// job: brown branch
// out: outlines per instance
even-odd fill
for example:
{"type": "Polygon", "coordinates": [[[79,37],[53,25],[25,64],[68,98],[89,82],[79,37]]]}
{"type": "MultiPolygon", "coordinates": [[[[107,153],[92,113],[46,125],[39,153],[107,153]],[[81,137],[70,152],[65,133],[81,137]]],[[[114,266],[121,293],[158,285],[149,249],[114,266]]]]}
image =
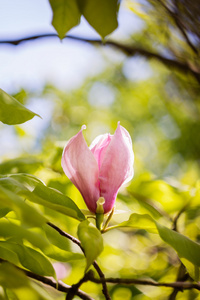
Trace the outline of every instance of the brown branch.
{"type": "Polygon", "coordinates": [[[151,280],[143,280],[127,278],[110,278],[100,279],[96,278],[91,274],[89,274],[89,280],[92,282],[99,284],[103,282],[111,283],[116,284],[125,284],[129,285],[130,284],[143,285],[161,287],[165,287],[176,288],[180,290],[180,291],[184,290],[195,289],[200,290],[200,283],[183,282],[179,281],[181,282],[161,283],[151,280]]]}
{"type": "MultiPolygon", "coordinates": [[[[16,266],[13,264],[12,264],[14,267],[21,271],[28,276],[28,277],[43,283],[54,288],[59,291],[66,293],[68,293],[72,287],[63,283],[59,282],[58,283],[49,278],[36,274],[32,272],[16,266]]],[[[81,299],[86,300],[94,300],[93,298],[88,295],[84,292],[78,289],[76,292],[76,296],[77,294],[81,299]]],[[[2,263],[9,262],[5,260],[0,258],[0,263],[2,263]]],[[[10,261],[9,264],[11,264],[10,261]]]]}
{"type": "MultiPolygon", "coordinates": [[[[88,39],[80,37],[68,35],[64,38],[82,42],[85,42],[93,45],[108,46],[115,48],[118,50],[122,51],[124,53],[129,56],[140,55],[148,59],[155,59],[160,62],[164,64],[166,66],[174,69],[184,73],[188,73],[194,76],[200,84],[200,72],[199,68],[192,65],[188,63],[173,59],[170,59],[158,53],[150,51],[140,47],[138,47],[134,45],[127,45],[113,41],[109,41],[109,40],[104,43],[99,39],[88,39]]],[[[58,38],[57,34],[40,34],[42,35],[37,35],[23,38],[15,40],[2,40],[1,39],[0,44],[3,44],[18,45],[24,42],[31,41],[42,38],[58,38]]]]}
{"type": "MultiPolygon", "coordinates": [[[[99,276],[102,280],[102,284],[103,289],[102,291],[104,295],[106,300],[111,300],[110,296],[109,295],[107,285],[105,281],[104,282],[105,278],[104,274],[101,270],[99,266],[95,260],[93,263],[93,265],[97,272],[99,276]]],[[[47,224],[56,230],[58,233],[72,241],[74,243],[78,245],[84,254],[85,254],[83,247],[81,246],[81,242],[77,239],[65,232],[55,225],[53,223],[49,222],[47,224]]]]}
{"type": "MultiPolygon", "coordinates": [[[[183,26],[182,22],[179,17],[178,12],[178,8],[176,12],[173,12],[168,6],[163,3],[163,1],[159,0],[158,2],[164,7],[167,12],[172,18],[176,25],[179,30],[184,38],[186,42],[195,54],[198,55],[198,51],[192,43],[188,37],[188,36],[183,26]]],[[[177,8],[176,5],[175,7],[177,8]]]]}

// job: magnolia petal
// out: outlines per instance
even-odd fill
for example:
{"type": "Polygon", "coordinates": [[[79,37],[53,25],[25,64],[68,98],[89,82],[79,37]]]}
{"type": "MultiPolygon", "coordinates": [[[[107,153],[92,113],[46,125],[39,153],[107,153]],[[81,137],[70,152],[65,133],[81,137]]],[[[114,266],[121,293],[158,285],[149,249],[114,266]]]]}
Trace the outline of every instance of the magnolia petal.
{"type": "Polygon", "coordinates": [[[122,184],[131,180],[133,176],[133,168],[134,156],[132,148],[132,142],[129,133],[123,127],[118,124],[118,126],[115,132],[114,136],[112,136],[111,140],[108,146],[102,163],[100,169],[99,173],[100,189],[100,196],[105,198],[104,213],[106,213],[110,211],[114,205],[115,200],[119,189],[122,184]]]}
{"type": "Polygon", "coordinates": [[[108,146],[111,140],[111,137],[113,137],[109,134],[105,134],[97,137],[95,139],[90,146],[91,151],[93,154],[98,164],[99,169],[99,171],[105,154],[108,146]]]}
{"type": "Polygon", "coordinates": [[[86,128],[84,126],[78,133],[78,134],[71,138],[65,147],[63,152],[61,164],[64,171],[67,176],[78,189],[82,195],[87,206],[89,210],[95,213],[96,209],[96,203],[100,196],[99,188],[99,184],[98,177],[99,173],[97,161],[95,160],[94,156],[88,147],[81,131],[86,128]]]}

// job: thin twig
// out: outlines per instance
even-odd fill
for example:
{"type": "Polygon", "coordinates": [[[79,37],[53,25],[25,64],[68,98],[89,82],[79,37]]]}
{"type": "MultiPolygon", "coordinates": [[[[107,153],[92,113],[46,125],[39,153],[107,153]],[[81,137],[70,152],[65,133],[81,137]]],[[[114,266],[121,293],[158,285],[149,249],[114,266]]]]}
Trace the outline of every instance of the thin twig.
{"type": "MultiPolygon", "coordinates": [[[[51,279],[34,273],[32,272],[16,266],[13,263],[12,265],[15,267],[19,270],[26,274],[28,277],[43,283],[54,288],[59,291],[63,292],[68,293],[71,288],[71,286],[65,284],[59,281],[58,283],[57,283],[51,279]]],[[[94,300],[93,298],[88,295],[84,292],[78,289],[76,292],[76,296],[77,294],[81,299],[86,300],[94,300]]],[[[0,263],[4,263],[8,261],[5,260],[0,258],[0,263]]],[[[9,264],[12,264],[10,263],[9,261],[9,264]]]]}
{"type": "Polygon", "coordinates": [[[165,3],[162,2],[164,1],[159,0],[158,2],[162,5],[170,16],[171,16],[175,23],[177,27],[181,33],[184,38],[186,42],[195,54],[198,55],[198,51],[192,43],[188,37],[188,36],[183,26],[182,27],[182,23],[180,19],[179,20],[178,12],[178,8],[175,6],[177,9],[176,13],[171,10],[170,9],[165,3]]]}
{"type": "MultiPolygon", "coordinates": [[[[84,250],[82,246],[81,247],[81,242],[79,240],[65,232],[58,227],[54,224],[50,222],[47,223],[47,224],[56,230],[58,233],[72,241],[74,243],[78,245],[84,254],[84,250]]],[[[98,264],[95,260],[93,263],[93,265],[97,272],[100,278],[103,280],[105,279],[105,277],[98,264]]],[[[107,286],[106,282],[103,282],[102,280],[102,285],[103,289],[102,291],[104,295],[106,300],[111,300],[110,296],[109,295],[107,286]]]]}
{"type": "Polygon", "coordinates": [[[116,284],[125,284],[130,285],[128,284],[144,285],[160,287],[163,287],[178,288],[179,290],[183,290],[194,289],[200,290],[200,283],[182,282],[181,281],[179,282],[161,283],[151,280],[143,280],[128,278],[111,278],[99,279],[90,274],[90,276],[89,280],[92,282],[99,284],[103,282],[111,283],[116,284]]]}
{"type": "MultiPolygon", "coordinates": [[[[200,84],[200,71],[198,67],[192,65],[185,62],[179,61],[181,60],[170,59],[158,53],[133,45],[127,45],[113,41],[109,40],[104,43],[99,39],[90,39],[69,35],[64,38],[65,39],[69,39],[82,42],[85,42],[93,45],[108,46],[115,48],[118,50],[122,51],[124,53],[129,56],[140,55],[146,58],[151,59],[155,59],[170,68],[172,68],[184,73],[188,73],[194,76],[200,84]]],[[[58,38],[58,34],[42,34],[40,35],[36,35],[14,40],[2,40],[1,39],[0,44],[8,44],[16,46],[24,42],[31,41],[38,39],[45,38],[58,38]]]]}

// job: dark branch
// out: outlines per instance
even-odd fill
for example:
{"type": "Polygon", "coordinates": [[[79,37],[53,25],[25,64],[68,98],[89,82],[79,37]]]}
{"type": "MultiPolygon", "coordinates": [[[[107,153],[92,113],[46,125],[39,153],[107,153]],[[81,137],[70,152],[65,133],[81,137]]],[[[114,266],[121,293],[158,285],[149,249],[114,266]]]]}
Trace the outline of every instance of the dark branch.
{"type": "MultiPolygon", "coordinates": [[[[28,277],[43,283],[54,288],[59,291],[66,293],[68,293],[71,288],[71,286],[65,284],[60,282],[57,283],[49,278],[36,274],[32,272],[16,266],[14,265],[12,266],[16,267],[19,270],[26,274],[28,277]]],[[[81,299],[86,300],[94,300],[93,298],[88,295],[84,292],[78,289],[76,292],[76,296],[77,294],[81,299]]],[[[6,260],[0,258],[0,263],[8,262],[6,260]]],[[[10,261],[9,263],[11,264],[10,261]]]]}
{"type": "Polygon", "coordinates": [[[110,278],[100,279],[96,278],[91,274],[89,274],[90,276],[89,280],[95,283],[99,284],[103,282],[111,283],[116,284],[129,284],[144,285],[160,287],[165,287],[176,288],[182,291],[182,290],[195,289],[200,290],[200,283],[181,282],[161,283],[151,280],[144,280],[125,278],[110,278]]]}
{"type": "MultiPolygon", "coordinates": [[[[159,61],[169,68],[172,68],[184,73],[188,73],[194,76],[200,84],[200,70],[194,66],[188,63],[177,60],[171,59],[169,59],[162,55],[158,53],[138,47],[134,45],[127,45],[123,44],[113,41],[108,41],[105,43],[98,39],[88,39],[69,35],[64,38],[82,42],[85,42],[93,45],[108,46],[115,48],[118,50],[122,51],[124,53],[129,56],[140,55],[146,58],[151,59],[155,59],[159,61]]],[[[1,39],[0,44],[3,44],[18,45],[24,42],[31,41],[38,39],[45,38],[55,38],[59,39],[57,35],[58,34],[43,34],[41,35],[37,35],[23,38],[15,40],[2,40],[1,39]]]]}
{"type": "MultiPolygon", "coordinates": [[[[55,225],[49,222],[47,224],[56,230],[58,233],[72,241],[74,243],[78,245],[84,254],[84,250],[82,246],[81,247],[81,242],[77,239],[65,232],[55,225]]],[[[103,289],[102,291],[104,295],[106,300],[111,300],[111,299],[108,292],[107,285],[105,281],[102,281],[102,285],[103,289]]],[[[103,280],[105,279],[105,277],[103,273],[98,265],[96,261],[94,261],[93,265],[97,272],[100,278],[103,280]]]]}
{"type": "Polygon", "coordinates": [[[158,2],[164,7],[167,12],[171,17],[184,38],[186,42],[195,54],[198,55],[198,51],[192,43],[188,37],[188,36],[185,30],[181,20],[180,20],[179,16],[177,7],[175,6],[177,10],[176,12],[173,12],[168,6],[163,3],[163,1],[159,0],[158,2]]]}

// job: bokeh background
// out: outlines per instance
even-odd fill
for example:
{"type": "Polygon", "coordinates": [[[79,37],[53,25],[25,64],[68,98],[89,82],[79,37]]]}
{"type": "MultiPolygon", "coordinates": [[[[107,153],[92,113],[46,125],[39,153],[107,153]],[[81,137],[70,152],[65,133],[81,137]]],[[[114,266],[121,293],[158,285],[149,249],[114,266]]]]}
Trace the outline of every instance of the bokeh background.
{"type": "MultiPolygon", "coordinates": [[[[84,135],[89,145],[96,136],[107,132],[114,133],[118,121],[128,130],[132,138],[135,157],[134,169],[136,174],[129,186],[121,190],[116,203],[116,209],[123,210],[122,214],[114,216],[113,223],[127,219],[131,212],[146,213],[156,213],[150,209],[155,208],[161,212],[160,218],[165,225],[172,226],[173,220],[182,209],[183,211],[179,220],[179,231],[196,241],[200,241],[200,208],[198,200],[185,211],[184,208],[194,194],[195,189],[199,186],[200,164],[200,88],[198,80],[192,73],[177,68],[173,64],[169,66],[156,58],[144,56],[140,51],[133,55],[128,55],[119,49],[109,46],[95,46],[89,43],[67,39],[61,41],[57,38],[46,38],[22,43],[17,46],[6,44],[0,44],[0,87],[27,107],[39,114],[42,118],[36,117],[21,125],[10,126],[0,123],[0,169],[2,174],[23,172],[33,174],[41,179],[49,186],[57,189],[69,196],[84,210],[85,205],[79,193],[63,173],[60,162],[63,148],[68,139],[77,133],[83,124],[87,125],[84,135]]],[[[194,51],[164,7],[157,1],[122,1],[119,12],[119,26],[107,39],[141,48],[154,52],[166,58],[185,63],[195,69],[199,69],[199,37],[195,27],[191,23],[191,14],[181,6],[181,17],[186,23],[186,30],[190,40],[197,52],[194,51]]],[[[99,258],[99,262],[107,276],[143,278],[152,278],[159,281],[175,281],[179,266],[179,259],[174,251],[161,242],[160,237],[141,230],[135,231],[115,230],[104,235],[105,249],[99,258]]],[[[52,12],[47,0],[42,1],[8,0],[0,2],[0,40],[13,40],[23,37],[46,33],[56,33],[51,24],[52,12]]],[[[145,286],[130,287],[119,285],[110,287],[112,299],[117,300],[170,299],[171,289],[145,286]]],[[[84,270],[84,260],[64,264],[64,281],[68,284],[73,284],[84,270]]],[[[50,210],[46,209],[45,214],[64,229],[76,236],[77,222],[50,210]]],[[[92,39],[99,39],[98,35],[83,18],[81,24],[69,32],[70,35],[92,39]]],[[[100,293],[101,287],[88,282],[82,287],[97,299],[103,299],[100,293]]],[[[30,291],[18,291],[18,299],[48,299],[37,295],[30,291]]],[[[177,294],[176,299],[200,299],[198,293],[193,290],[177,294]]],[[[49,299],[65,299],[62,295],[47,290],[49,299]]],[[[189,8],[199,14],[195,4],[189,8]]]]}

